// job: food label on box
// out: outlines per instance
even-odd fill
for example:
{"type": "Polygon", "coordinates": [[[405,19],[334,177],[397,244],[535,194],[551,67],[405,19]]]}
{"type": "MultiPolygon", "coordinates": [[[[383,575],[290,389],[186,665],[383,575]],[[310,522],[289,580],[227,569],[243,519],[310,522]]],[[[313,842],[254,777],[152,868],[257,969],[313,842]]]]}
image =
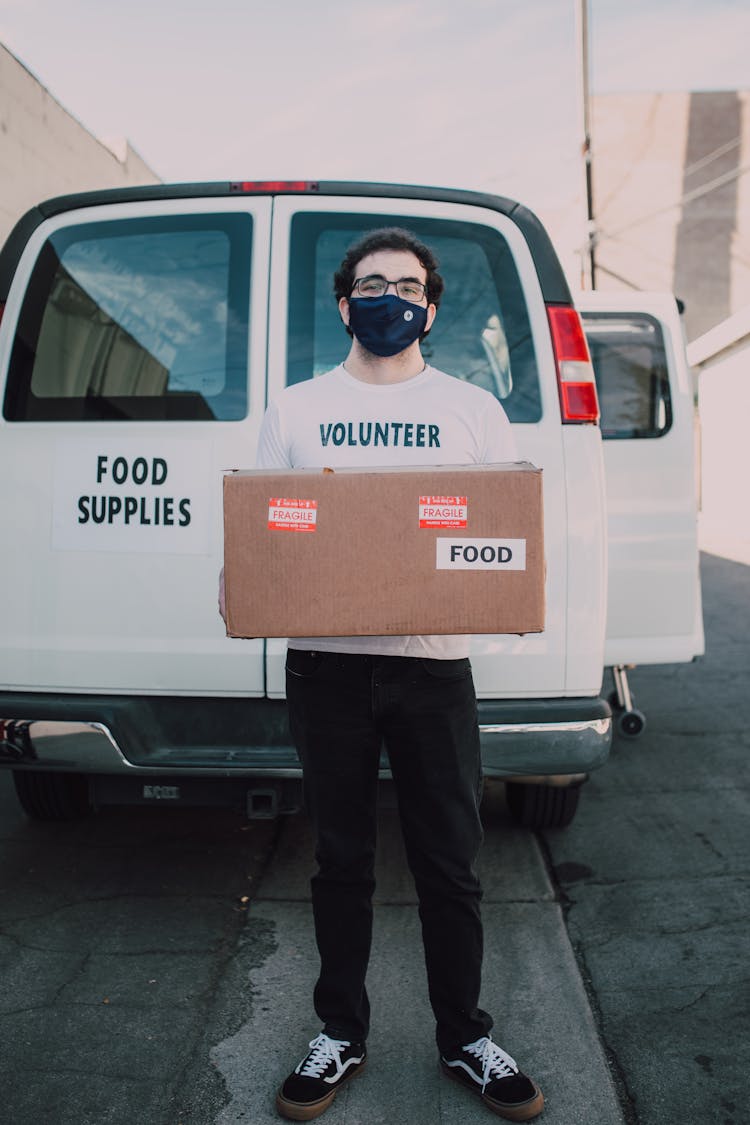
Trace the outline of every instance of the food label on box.
{"type": "Polygon", "coordinates": [[[468,508],[466,496],[419,496],[419,528],[465,528],[467,524],[467,514],[468,508]]]}
{"type": "Polygon", "coordinates": [[[436,540],[436,569],[472,570],[526,570],[526,539],[492,539],[441,537],[436,540]]]}
{"type": "Polygon", "coordinates": [[[292,498],[269,498],[268,526],[269,530],[281,530],[303,532],[312,532],[316,531],[317,511],[317,501],[292,498]]]}

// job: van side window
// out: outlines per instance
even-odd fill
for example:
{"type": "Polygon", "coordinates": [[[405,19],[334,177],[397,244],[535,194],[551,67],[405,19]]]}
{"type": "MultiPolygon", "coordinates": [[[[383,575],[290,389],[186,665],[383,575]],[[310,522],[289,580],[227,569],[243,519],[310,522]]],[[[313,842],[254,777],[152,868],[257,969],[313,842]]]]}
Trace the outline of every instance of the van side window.
{"type": "Polygon", "coordinates": [[[602,436],[606,439],[656,438],[666,433],[672,425],[672,410],[664,338],[659,322],[647,314],[584,312],[582,319],[593,362],[600,406],[602,436]]]}
{"type": "Polygon", "coordinates": [[[427,362],[445,372],[485,388],[501,400],[511,421],[534,422],[541,418],[539,383],[526,302],[512,253],[503,236],[494,229],[477,224],[447,220],[377,214],[323,213],[301,212],[293,217],[291,229],[287,370],[287,383],[295,383],[330,370],[344,359],[351,343],[340,318],[333,290],[333,276],[349,246],[368,230],[387,225],[406,227],[435,251],[446,286],[435,325],[420,346],[427,362]]]}
{"type": "Polygon", "coordinates": [[[52,233],[40,251],[23,301],[13,347],[3,417],[13,421],[228,420],[243,418],[247,411],[248,323],[252,222],[248,215],[197,215],[104,221],[71,226],[52,233]]]}

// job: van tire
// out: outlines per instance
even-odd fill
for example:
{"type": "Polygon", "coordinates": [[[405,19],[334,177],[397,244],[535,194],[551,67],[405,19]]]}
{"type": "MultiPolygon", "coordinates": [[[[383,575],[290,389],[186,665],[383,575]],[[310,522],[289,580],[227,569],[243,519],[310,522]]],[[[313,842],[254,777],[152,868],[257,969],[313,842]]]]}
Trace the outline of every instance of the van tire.
{"type": "Polygon", "coordinates": [[[27,816],[34,820],[43,821],[72,821],[85,818],[92,810],[87,777],[81,774],[18,770],[13,770],[13,776],[17,797],[27,816]]]}
{"type": "Polygon", "coordinates": [[[559,828],[565,828],[572,822],[578,807],[581,786],[577,784],[565,787],[528,784],[517,782],[506,782],[506,803],[514,821],[522,827],[535,830],[559,828]]]}

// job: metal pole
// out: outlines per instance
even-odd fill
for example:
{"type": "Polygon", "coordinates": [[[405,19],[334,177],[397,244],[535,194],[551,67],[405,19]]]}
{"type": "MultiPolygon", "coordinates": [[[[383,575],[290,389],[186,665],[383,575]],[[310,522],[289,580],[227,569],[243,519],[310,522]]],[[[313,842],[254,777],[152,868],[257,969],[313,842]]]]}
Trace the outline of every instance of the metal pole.
{"type": "Polygon", "coordinates": [[[596,289],[596,262],[595,258],[596,240],[596,232],[594,215],[591,131],[590,92],[589,0],[579,0],[581,83],[583,119],[583,154],[585,169],[587,212],[587,241],[591,289],[596,289]]]}

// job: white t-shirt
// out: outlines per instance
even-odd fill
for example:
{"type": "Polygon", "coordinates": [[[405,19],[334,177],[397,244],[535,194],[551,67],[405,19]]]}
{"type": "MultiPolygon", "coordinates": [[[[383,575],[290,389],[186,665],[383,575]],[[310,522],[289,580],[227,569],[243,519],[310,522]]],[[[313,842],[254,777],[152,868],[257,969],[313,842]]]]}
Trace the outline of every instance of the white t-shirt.
{"type": "MultiPolygon", "coordinates": [[[[262,469],[388,466],[412,467],[453,464],[506,463],[518,460],[514,435],[504,410],[492,394],[427,365],[419,375],[402,382],[384,385],[367,383],[354,377],[341,365],[325,374],[287,388],[269,406],[261,428],[257,464],[262,469]]],[[[292,638],[289,645],[300,649],[452,659],[469,655],[468,636],[370,636],[366,637],[292,638]]]]}

